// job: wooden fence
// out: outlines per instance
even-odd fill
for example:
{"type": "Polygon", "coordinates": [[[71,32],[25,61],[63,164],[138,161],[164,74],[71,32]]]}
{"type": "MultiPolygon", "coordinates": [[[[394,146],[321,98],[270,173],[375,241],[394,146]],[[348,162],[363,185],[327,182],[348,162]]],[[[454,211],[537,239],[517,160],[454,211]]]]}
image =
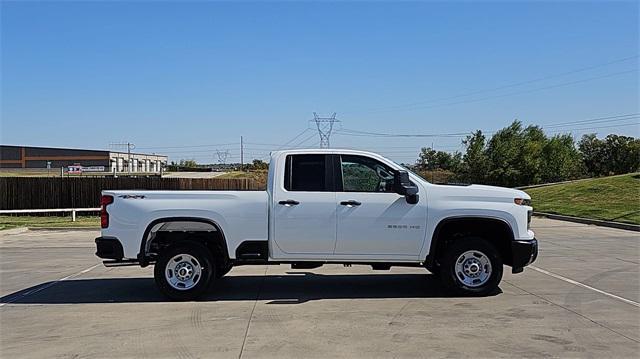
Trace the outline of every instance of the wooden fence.
{"type": "Polygon", "coordinates": [[[63,208],[87,208],[98,207],[101,190],[263,190],[264,188],[250,179],[187,178],[133,177],[124,177],[112,178],[108,177],[58,178],[0,177],[0,209],[40,209],[63,208]]]}

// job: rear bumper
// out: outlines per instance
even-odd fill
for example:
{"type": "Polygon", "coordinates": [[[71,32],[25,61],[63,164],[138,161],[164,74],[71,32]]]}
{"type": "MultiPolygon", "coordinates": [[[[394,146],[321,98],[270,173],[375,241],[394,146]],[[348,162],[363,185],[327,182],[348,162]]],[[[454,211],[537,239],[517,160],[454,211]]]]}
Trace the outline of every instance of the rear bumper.
{"type": "Polygon", "coordinates": [[[537,259],[538,253],[538,242],[535,238],[531,240],[521,240],[513,241],[511,246],[512,254],[512,273],[518,273],[522,272],[524,267],[532,263],[537,259]]]}
{"type": "Polygon", "coordinates": [[[95,254],[100,258],[105,259],[121,260],[124,256],[123,248],[122,245],[118,239],[114,237],[99,237],[95,239],[97,250],[95,254]]]}

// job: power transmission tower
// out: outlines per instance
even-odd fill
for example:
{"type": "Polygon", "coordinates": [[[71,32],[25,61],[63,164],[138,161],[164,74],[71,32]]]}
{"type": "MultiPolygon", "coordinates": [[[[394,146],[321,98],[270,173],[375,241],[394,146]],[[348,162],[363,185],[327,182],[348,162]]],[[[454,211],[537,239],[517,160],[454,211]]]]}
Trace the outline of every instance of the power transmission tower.
{"type": "Polygon", "coordinates": [[[330,137],[332,133],[334,124],[341,121],[336,119],[336,113],[334,113],[329,117],[320,117],[318,114],[314,112],[314,122],[316,123],[318,131],[320,138],[320,148],[330,148],[330,137]]]}
{"type": "Polygon", "coordinates": [[[229,150],[222,151],[220,150],[216,150],[218,161],[221,164],[225,164],[226,162],[226,160],[229,154],[229,150]]]}

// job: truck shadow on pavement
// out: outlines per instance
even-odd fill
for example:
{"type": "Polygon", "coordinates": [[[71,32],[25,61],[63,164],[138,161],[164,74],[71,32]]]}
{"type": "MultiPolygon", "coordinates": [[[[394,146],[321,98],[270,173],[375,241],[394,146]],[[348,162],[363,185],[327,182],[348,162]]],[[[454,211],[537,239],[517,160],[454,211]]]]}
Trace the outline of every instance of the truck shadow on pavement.
{"type": "MultiPolygon", "coordinates": [[[[362,274],[346,275],[320,274],[308,272],[290,272],[286,275],[231,275],[218,280],[209,291],[199,302],[268,300],[268,304],[296,304],[325,299],[373,299],[396,298],[436,298],[449,297],[442,288],[436,276],[429,274],[362,274]]],[[[78,279],[44,283],[1,297],[0,303],[29,304],[119,303],[170,302],[156,288],[153,278],[98,278],[94,279],[78,279]]],[[[491,295],[501,294],[500,289],[491,295]]]]}

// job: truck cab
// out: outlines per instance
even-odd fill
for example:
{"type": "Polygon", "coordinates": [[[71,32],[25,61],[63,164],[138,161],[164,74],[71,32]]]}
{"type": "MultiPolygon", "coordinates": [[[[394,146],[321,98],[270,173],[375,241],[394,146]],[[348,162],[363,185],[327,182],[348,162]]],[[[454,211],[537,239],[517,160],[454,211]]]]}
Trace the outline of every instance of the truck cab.
{"type": "Polygon", "coordinates": [[[333,149],[311,149],[272,152],[266,191],[102,191],[102,236],[96,239],[98,256],[105,259],[105,265],[155,265],[154,273],[156,282],[161,291],[172,299],[192,299],[205,293],[211,282],[227,273],[233,266],[259,264],[290,265],[295,268],[315,268],[327,263],[370,265],[373,269],[384,270],[396,266],[422,267],[438,275],[446,289],[461,295],[485,295],[495,290],[502,276],[503,265],[509,265],[516,274],[537,257],[537,241],[529,226],[532,210],[529,197],[525,192],[507,188],[473,185],[439,185],[430,183],[393,161],[371,152],[333,149]]]}

